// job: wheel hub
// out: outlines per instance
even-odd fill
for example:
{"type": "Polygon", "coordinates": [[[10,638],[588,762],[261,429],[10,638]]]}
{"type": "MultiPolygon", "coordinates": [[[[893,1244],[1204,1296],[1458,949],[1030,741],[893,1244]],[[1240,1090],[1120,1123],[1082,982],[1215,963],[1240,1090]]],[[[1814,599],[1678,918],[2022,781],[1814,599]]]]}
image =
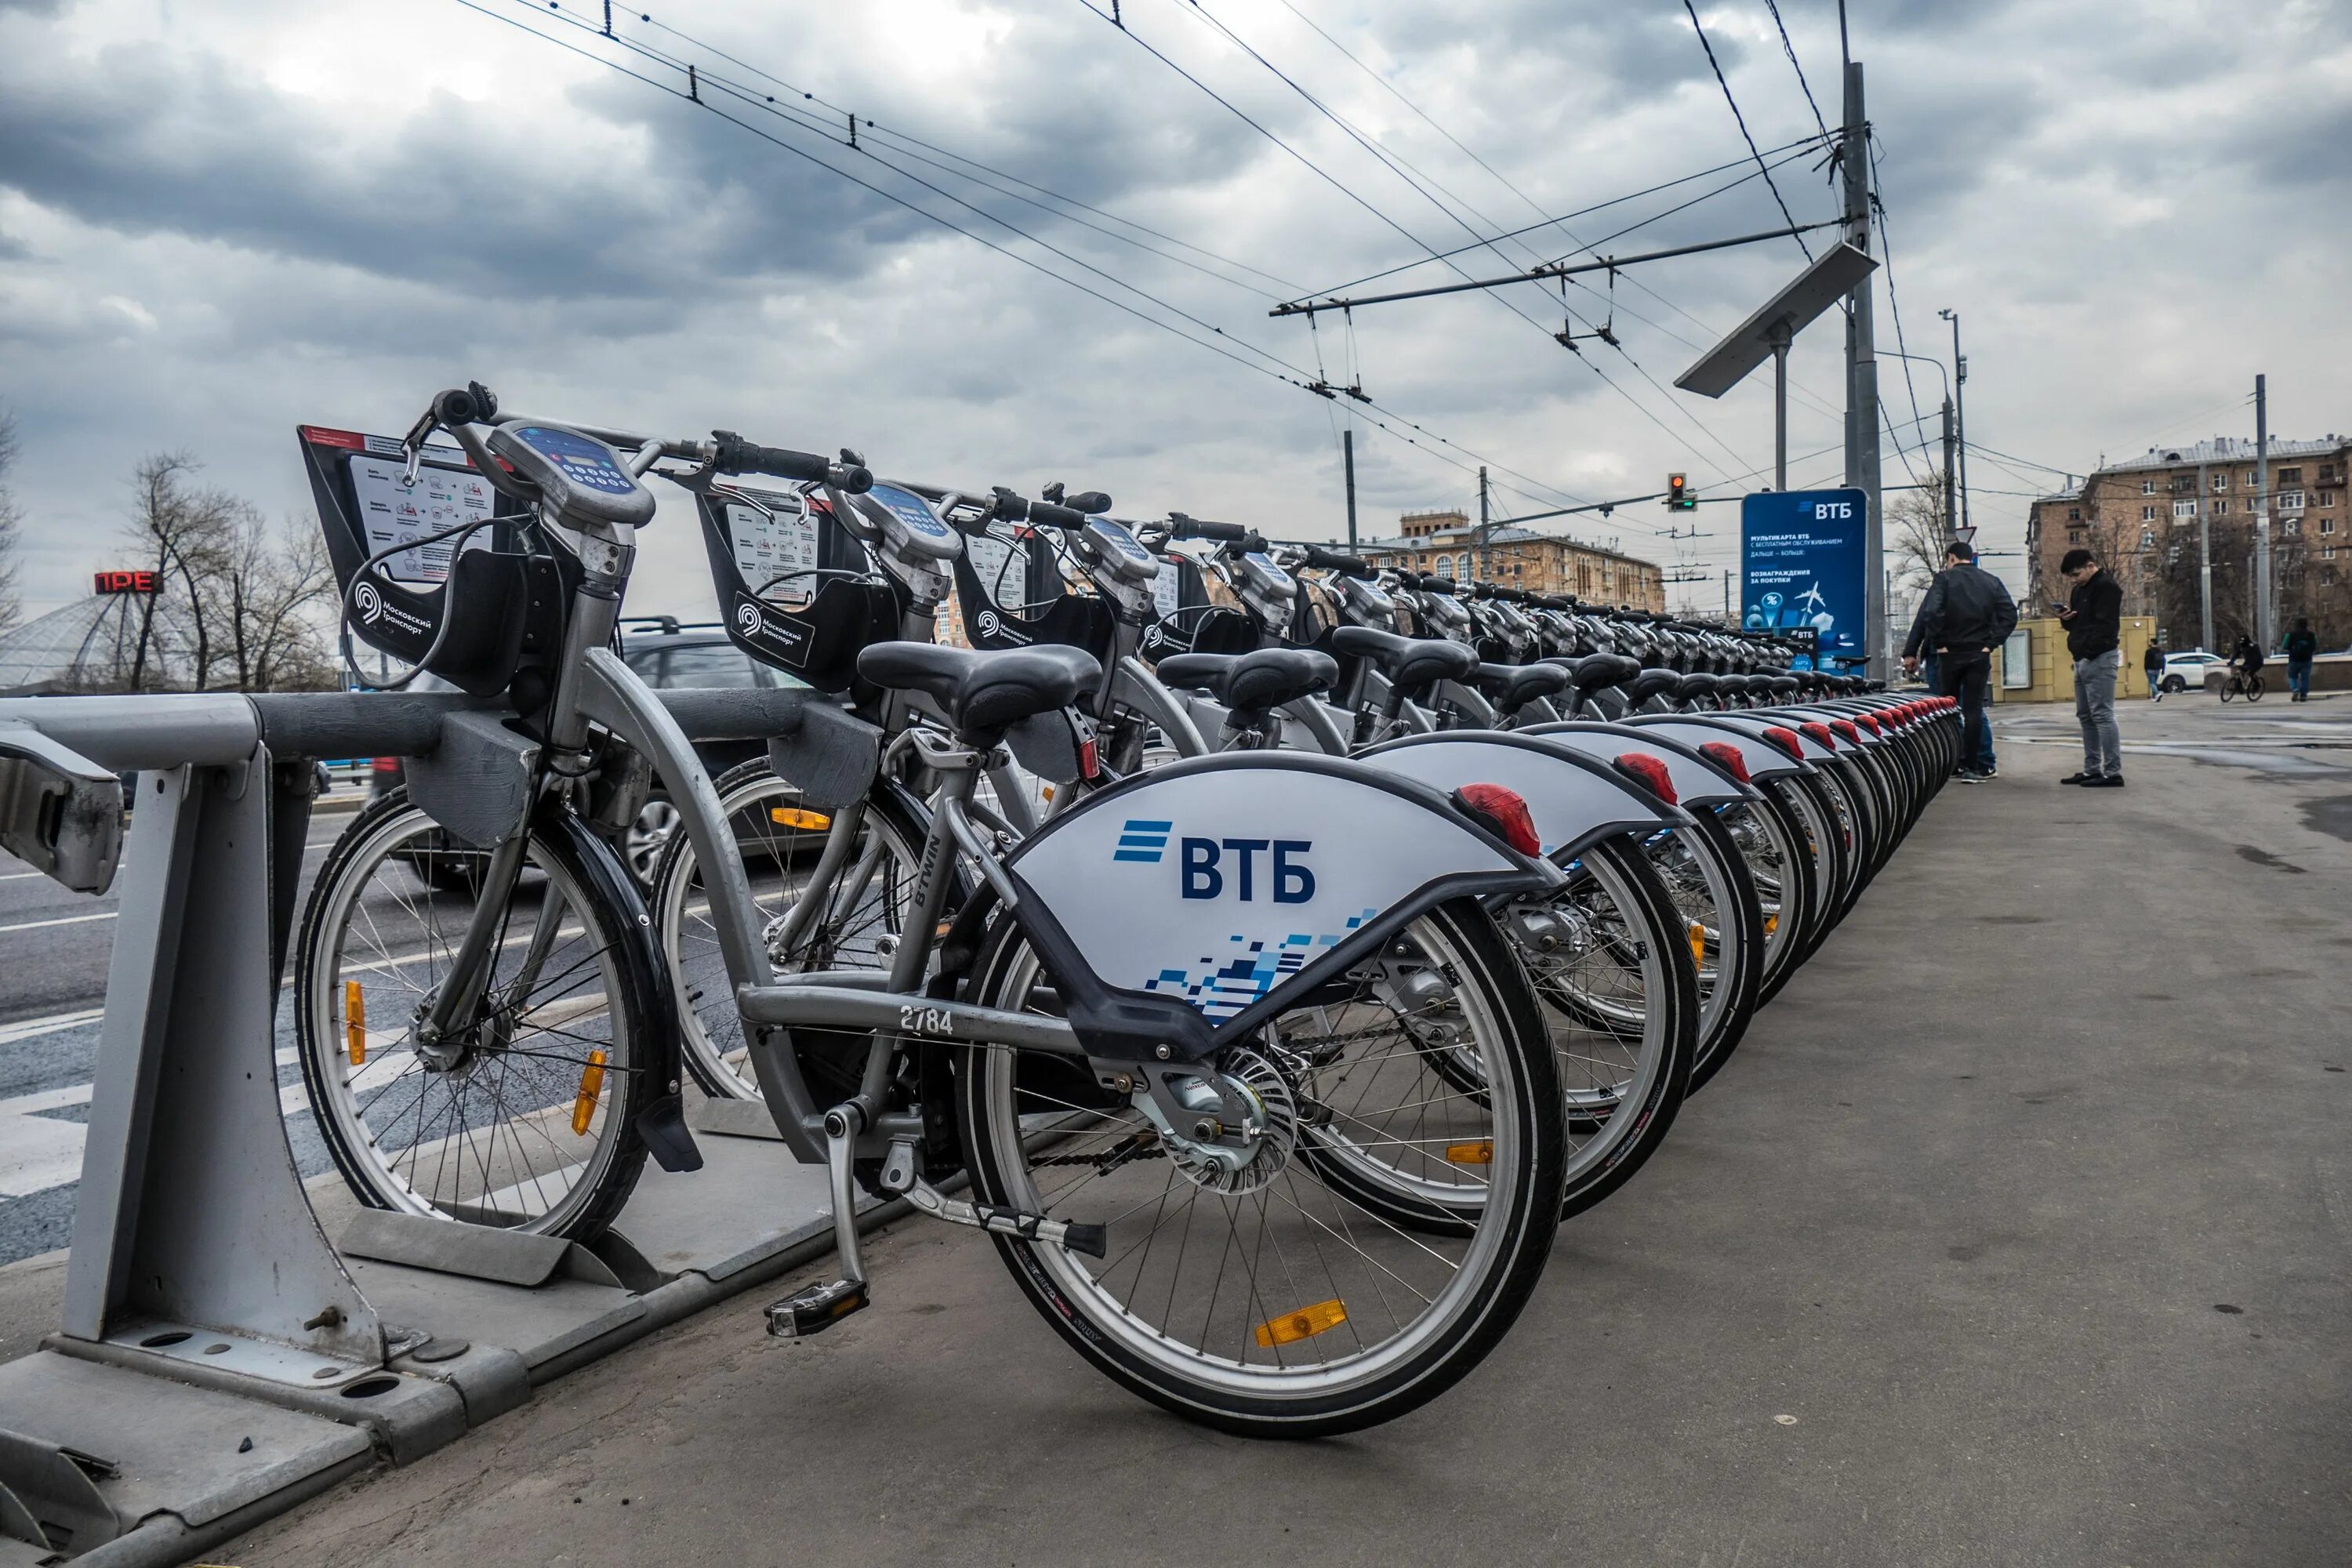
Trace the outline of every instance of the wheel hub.
{"type": "Polygon", "coordinates": [[[1159,1130],[1168,1159],[1189,1181],[1220,1195],[1244,1195],[1263,1189],[1286,1168],[1297,1144],[1299,1100],[1296,1089],[1276,1063],[1251,1047],[1233,1050],[1213,1081],[1200,1076],[1171,1077],[1166,1085],[1180,1112],[1172,1118],[1147,1088],[1139,1088],[1136,1101],[1159,1130]],[[1244,1107],[1241,1126],[1234,1127],[1225,1121],[1231,1102],[1244,1107]]]}

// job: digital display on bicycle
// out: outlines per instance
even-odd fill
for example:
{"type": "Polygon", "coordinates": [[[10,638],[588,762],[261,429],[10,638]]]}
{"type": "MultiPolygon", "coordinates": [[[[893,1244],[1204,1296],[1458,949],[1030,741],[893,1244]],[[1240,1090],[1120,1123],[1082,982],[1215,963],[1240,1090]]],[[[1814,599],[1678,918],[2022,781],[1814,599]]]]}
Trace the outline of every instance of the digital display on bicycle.
{"type": "Polygon", "coordinates": [[[1264,552],[1251,552],[1243,556],[1261,575],[1265,586],[1274,591],[1286,591],[1292,587],[1292,578],[1264,552]]]}
{"type": "Polygon", "coordinates": [[[610,495],[631,495],[638,489],[637,482],[614,464],[609,450],[600,444],[564,429],[534,426],[513,427],[512,434],[553,462],[570,480],[584,488],[610,495]]]}
{"type": "Polygon", "coordinates": [[[936,540],[950,538],[950,531],[921,498],[898,487],[883,483],[875,483],[867,493],[869,499],[886,508],[917,535],[936,540]]]}

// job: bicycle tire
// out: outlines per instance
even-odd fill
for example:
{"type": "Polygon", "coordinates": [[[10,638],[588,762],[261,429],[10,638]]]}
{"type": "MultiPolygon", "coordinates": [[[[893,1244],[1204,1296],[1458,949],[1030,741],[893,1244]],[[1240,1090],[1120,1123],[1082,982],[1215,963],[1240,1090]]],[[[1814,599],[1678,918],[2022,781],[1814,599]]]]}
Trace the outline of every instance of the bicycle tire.
{"type": "MultiPolygon", "coordinates": [[[[1010,1273],[1036,1310],[1090,1364],[1139,1396],[1188,1418],[1242,1436],[1300,1438],[1354,1431],[1404,1415],[1442,1393],[1485,1359],[1525,1306],[1547,1261],[1557,1226],[1563,1144],[1559,1086],[1540,1016],[1513,955],[1486,913],[1475,902],[1455,900],[1412,922],[1406,931],[1449,963],[1481,1026],[1481,1050],[1502,1089],[1489,1098],[1491,1181],[1462,1266],[1414,1321],[1415,1337],[1393,1347],[1366,1349],[1358,1330],[1359,1355],[1309,1368],[1282,1363],[1279,1336],[1255,1340],[1276,1358],[1275,1366],[1200,1352],[1136,1319],[1108,1285],[1138,1244],[1113,1222],[1107,1264],[1096,1274],[1064,1249],[999,1234],[992,1237],[1010,1273]]],[[[1018,1095],[1024,1054],[999,1047],[955,1050],[959,1122],[976,1191],[988,1203],[1037,1204],[1018,1095]]],[[[1000,917],[982,944],[971,994],[992,1006],[1023,1007],[1033,986],[1051,984],[1012,919],[1000,917]]],[[[1184,1199],[1186,1247],[1179,1247],[1167,1294],[1174,1301],[1197,1214],[1197,1195],[1184,1199]]],[[[1296,1174],[1315,1173],[1297,1161],[1284,1173],[1298,1212],[1330,1189],[1311,1185],[1301,1203],[1296,1174]]],[[[1152,1223],[1137,1271],[1137,1298],[1163,1218],[1155,1211],[1126,1224],[1152,1223]]],[[[1340,1322],[1353,1322],[1342,1291],[1311,1310],[1339,1309],[1340,1322]]],[[[1255,1315],[1258,1286],[1252,1273],[1243,1317],[1255,1315]]],[[[1431,1249],[1418,1238],[1395,1251],[1408,1259],[1431,1249]]],[[[1364,1322],[1373,1321],[1369,1289],[1359,1300],[1364,1322]]],[[[1279,1311],[1258,1327],[1270,1331],[1288,1314],[1279,1311]]],[[[1200,1338],[1218,1303],[1213,1292],[1200,1338]]],[[[1361,1227],[1381,1222],[1359,1210],[1361,1227]]],[[[1260,1034],[1280,1037],[1279,1021],[1260,1034]]]]}
{"type": "MultiPolygon", "coordinates": [[[[328,852],[306,904],[297,945],[294,1006],[298,1059],[316,1121],[337,1169],[362,1205],[580,1239],[592,1238],[608,1228],[635,1187],[648,1152],[635,1122],[649,1096],[645,1079],[662,979],[640,938],[646,918],[629,873],[614,850],[568,809],[541,812],[531,824],[529,860],[578,914],[593,939],[588,957],[574,959],[559,948],[559,960],[573,969],[607,957],[598,968],[608,993],[604,1007],[573,1011],[563,1022],[579,1026],[600,1011],[616,1022],[603,1037],[606,1054],[596,1093],[587,1092],[585,1046],[569,1045],[530,1053],[524,1070],[567,1049],[584,1053],[540,1076],[577,1078],[596,1137],[575,1181],[538,1214],[514,1215],[493,1198],[525,1204],[544,1194],[544,1173],[529,1174],[534,1192],[524,1197],[520,1181],[492,1185],[542,1159],[516,1129],[545,1116],[549,1107],[533,1107],[532,1115],[504,1120],[509,1146],[502,1156],[495,1124],[481,1152],[479,1204],[444,1193],[447,1142],[476,1131],[457,1089],[446,1121],[425,1111],[430,1079],[416,1080],[417,1142],[388,1152],[368,1127],[354,1085],[371,1068],[352,1060],[344,982],[363,971],[321,973],[341,953],[334,925],[345,928],[366,888],[346,886],[398,857],[387,851],[404,830],[440,832],[401,788],[393,789],[362,810],[328,852]],[[426,1127],[450,1127],[430,1194],[399,1173],[396,1154],[424,1145],[426,1127]],[[331,1082],[330,1066],[361,1068],[331,1082]]],[[[432,974],[430,948],[417,956],[382,952],[363,964],[366,973],[393,975],[423,992],[404,972],[422,958],[432,974]]],[[[363,1049],[378,1071],[398,1053],[370,1039],[363,1049]]],[[[406,1072],[368,1086],[378,1104],[406,1072]]],[[[565,1042],[590,1038],[581,1029],[551,1026],[565,1042]]],[[[516,1061],[510,1044],[480,1051],[477,1062],[488,1062],[500,1048],[516,1061]]],[[[413,867],[419,882],[453,879],[413,867]]],[[[407,1112],[398,1110],[385,1129],[395,1135],[407,1112]]],[[[468,904],[476,879],[457,877],[468,904]]],[[[368,928],[383,950],[380,923],[371,916],[368,928]]],[[[466,1158],[460,1153],[457,1191],[464,1191],[466,1158]]],[[[559,996],[545,1004],[551,1012],[570,1000],[559,996]]],[[[541,1127],[542,1141],[562,1147],[541,1127]]]]}
{"type": "MultiPolygon", "coordinates": [[[[657,943],[678,1001],[681,1055],[698,1087],[710,1097],[758,1101],[764,1099],[748,1057],[731,982],[719,949],[714,926],[690,910],[698,862],[688,834],[673,833],[654,876],[651,901],[657,943]]],[[[877,779],[864,801],[866,817],[891,868],[881,874],[906,873],[908,885],[928,830],[928,811],[900,784],[877,779]]],[[[798,789],[774,773],[766,759],[753,757],[714,780],[727,832],[743,844],[746,825],[773,821],[770,813],[801,798],[798,789]]],[[[860,947],[865,937],[897,939],[897,916],[887,885],[868,926],[879,921],[879,931],[835,931],[813,956],[816,967],[845,967],[852,962],[886,962],[887,954],[875,950],[845,955],[845,947],[860,947]]],[[[850,1042],[841,1031],[794,1031],[796,1043],[804,1045],[803,1070],[830,1083],[811,1053],[862,1058],[863,1036],[850,1042]]],[[[815,834],[798,829],[810,842],[773,836],[763,858],[782,868],[814,853],[815,834]]],[[[763,913],[780,916],[791,889],[779,887],[763,913]]],[[[834,1082],[845,1099],[856,1086],[834,1082]]],[[[790,967],[772,951],[771,963],[790,967]]],[[[961,902],[961,887],[950,911],[961,902]]]]}

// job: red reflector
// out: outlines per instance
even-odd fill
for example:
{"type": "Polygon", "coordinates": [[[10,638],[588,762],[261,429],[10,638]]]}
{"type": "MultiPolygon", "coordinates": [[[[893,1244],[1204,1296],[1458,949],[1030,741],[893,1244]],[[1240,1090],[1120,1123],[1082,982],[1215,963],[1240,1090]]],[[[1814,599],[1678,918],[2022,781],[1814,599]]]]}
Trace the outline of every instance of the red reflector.
{"type": "Polygon", "coordinates": [[[1081,744],[1079,755],[1080,769],[1083,779],[1091,782],[1099,777],[1101,772],[1097,738],[1089,736],[1081,744]]]}
{"type": "Polygon", "coordinates": [[[1769,726],[1763,732],[1763,738],[1782,751],[1793,760],[1802,760],[1803,752],[1801,742],[1796,733],[1781,726],[1769,726]]]}
{"type": "Polygon", "coordinates": [[[1880,717],[1874,713],[1865,713],[1857,716],[1856,722],[1874,735],[1883,734],[1883,725],[1880,717]]]}
{"type": "Polygon", "coordinates": [[[1860,734],[1855,724],[1850,721],[1843,719],[1830,720],[1830,727],[1838,734],[1857,746],[1861,743],[1860,734]]]}
{"type": "Polygon", "coordinates": [[[1677,805],[1678,799],[1666,763],[1652,753],[1632,752],[1619,755],[1612,763],[1617,771],[1633,779],[1668,805],[1677,805]]]}
{"type": "Polygon", "coordinates": [[[1833,752],[1837,749],[1835,738],[1828,727],[1817,721],[1809,721],[1799,724],[1800,732],[1824,747],[1833,752]]]}
{"type": "Polygon", "coordinates": [[[372,772],[382,774],[393,773],[401,771],[401,760],[395,757],[380,756],[372,759],[371,765],[372,772]]]}
{"type": "Polygon", "coordinates": [[[1729,773],[1740,784],[1747,784],[1752,781],[1744,756],[1737,746],[1726,742],[1704,742],[1697,747],[1701,754],[1729,773]]]}
{"type": "Polygon", "coordinates": [[[1541,845],[1524,798],[1517,793],[1498,784],[1482,783],[1462,785],[1453,793],[1453,803],[1493,830],[1515,849],[1529,857],[1541,856],[1541,845]]]}

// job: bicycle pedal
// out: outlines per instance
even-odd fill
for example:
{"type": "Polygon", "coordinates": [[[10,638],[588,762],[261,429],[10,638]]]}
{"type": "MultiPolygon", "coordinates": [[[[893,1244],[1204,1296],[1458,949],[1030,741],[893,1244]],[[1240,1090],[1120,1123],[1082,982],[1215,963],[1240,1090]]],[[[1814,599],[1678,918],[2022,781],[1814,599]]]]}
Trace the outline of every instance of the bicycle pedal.
{"type": "Polygon", "coordinates": [[[772,1337],[805,1338],[819,1333],[870,1304],[866,1283],[861,1280],[839,1279],[809,1284],[765,1310],[767,1331],[772,1337]]]}

